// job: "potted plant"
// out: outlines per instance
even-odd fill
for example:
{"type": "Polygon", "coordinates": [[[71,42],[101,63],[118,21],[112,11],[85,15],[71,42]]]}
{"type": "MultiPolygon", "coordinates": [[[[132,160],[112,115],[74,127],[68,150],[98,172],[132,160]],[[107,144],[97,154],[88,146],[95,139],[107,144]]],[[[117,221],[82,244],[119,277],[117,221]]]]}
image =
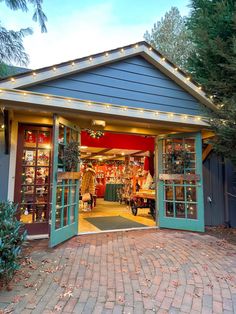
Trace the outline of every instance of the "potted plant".
{"type": "Polygon", "coordinates": [[[79,179],[81,175],[77,170],[79,161],[80,161],[80,156],[79,143],[77,142],[71,142],[67,144],[66,144],[64,148],[64,153],[62,157],[61,156],[65,170],[64,172],[58,172],[58,178],[61,179],[79,179]]]}

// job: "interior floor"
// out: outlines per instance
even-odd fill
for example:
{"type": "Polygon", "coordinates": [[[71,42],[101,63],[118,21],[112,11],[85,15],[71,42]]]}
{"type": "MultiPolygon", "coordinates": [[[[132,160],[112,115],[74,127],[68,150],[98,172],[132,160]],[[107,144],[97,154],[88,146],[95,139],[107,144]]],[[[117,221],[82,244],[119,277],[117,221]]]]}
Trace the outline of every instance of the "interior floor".
{"type": "MultiPolygon", "coordinates": [[[[133,222],[139,223],[147,227],[152,227],[156,226],[156,222],[154,221],[152,217],[149,213],[149,208],[142,208],[138,209],[138,212],[136,216],[133,215],[129,206],[116,202],[104,201],[104,199],[98,198],[96,205],[90,212],[85,212],[81,210],[79,212],[79,233],[96,232],[102,231],[91,223],[86,220],[86,218],[95,217],[121,216],[133,222]]],[[[114,229],[112,224],[110,230],[114,229]]],[[[134,226],[130,226],[131,229],[134,226]]]]}

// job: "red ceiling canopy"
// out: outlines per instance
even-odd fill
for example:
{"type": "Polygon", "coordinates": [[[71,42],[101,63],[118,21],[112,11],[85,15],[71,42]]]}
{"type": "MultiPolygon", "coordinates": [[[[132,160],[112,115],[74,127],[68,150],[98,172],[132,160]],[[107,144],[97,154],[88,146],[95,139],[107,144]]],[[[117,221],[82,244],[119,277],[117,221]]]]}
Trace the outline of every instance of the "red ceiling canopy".
{"type": "Polygon", "coordinates": [[[133,135],[113,133],[105,132],[104,136],[100,137],[99,139],[93,138],[85,131],[81,131],[81,145],[83,146],[103,148],[118,149],[126,149],[148,151],[154,151],[154,137],[149,137],[137,135],[133,135]]]}

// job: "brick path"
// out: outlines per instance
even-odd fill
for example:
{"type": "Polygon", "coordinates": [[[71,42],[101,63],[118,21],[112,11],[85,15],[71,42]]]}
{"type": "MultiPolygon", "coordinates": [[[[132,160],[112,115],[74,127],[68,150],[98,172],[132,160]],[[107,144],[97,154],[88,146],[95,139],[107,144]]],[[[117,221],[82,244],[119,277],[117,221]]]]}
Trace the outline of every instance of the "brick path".
{"type": "Polygon", "coordinates": [[[54,249],[48,249],[46,240],[31,242],[28,250],[29,256],[23,263],[21,271],[15,276],[12,291],[4,291],[0,293],[0,307],[12,309],[14,313],[66,313],[127,313],[236,313],[236,246],[230,245],[226,241],[217,239],[211,236],[179,231],[159,230],[121,232],[89,235],[76,237],[54,249]]]}

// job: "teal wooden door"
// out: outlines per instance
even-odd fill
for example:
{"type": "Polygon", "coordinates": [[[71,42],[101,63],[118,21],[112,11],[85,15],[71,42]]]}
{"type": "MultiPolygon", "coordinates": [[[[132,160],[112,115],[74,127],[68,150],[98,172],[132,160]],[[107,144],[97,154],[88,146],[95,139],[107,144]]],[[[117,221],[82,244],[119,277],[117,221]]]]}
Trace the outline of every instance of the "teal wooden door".
{"type": "Polygon", "coordinates": [[[158,139],[158,198],[159,220],[159,226],[165,228],[188,230],[204,232],[204,211],[202,173],[202,142],[201,133],[195,133],[193,134],[185,134],[169,136],[164,138],[158,139]]]}
{"type": "MultiPolygon", "coordinates": [[[[79,127],[59,116],[55,115],[54,120],[53,147],[53,161],[52,182],[51,205],[51,220],[50,243],[50,248],[78,234],[78,229],[79,183],[79,179],[71,177],[72,173],[66,173],[66,167],[63,162],[63,158],[65,147],[72,142],[80,142],[80,132],[79,127]],[[62,175],[64,175],[64,179],[62,175]]],[[[73,170],[74,177],[77,177],[75,172],[79,172],[79,161],[73,170]]]]}

